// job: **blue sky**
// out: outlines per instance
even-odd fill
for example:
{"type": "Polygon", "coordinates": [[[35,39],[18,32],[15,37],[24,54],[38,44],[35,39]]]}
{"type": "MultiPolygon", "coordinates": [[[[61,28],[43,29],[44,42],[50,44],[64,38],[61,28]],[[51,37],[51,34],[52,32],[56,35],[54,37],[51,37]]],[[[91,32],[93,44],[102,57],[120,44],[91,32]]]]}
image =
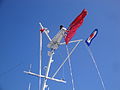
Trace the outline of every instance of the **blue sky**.
{"type": "MultiPolygon", "coordinates": [[[[120,24],[119,26],[120,20],[120,13],[119,8],[120,10],[119,0],[90,0],[92,1],[86,0],[0,0],[0,90],[27,90],[29,81],[32,83],[31,90],[38,90],[38,78],[27,75],[22,72],[29,69],[29,64],[33,63],[32,64],[32,71],[38,73],[39,59],[39,22],[42,22],[44,26],[50,30],[50,36],[53,37],[59,30],[59,25],[63,25],[67,28],[69,25],[80,12],[85,8],[88,10],[88,14],[85,19],[83,25],[78,29],[76,34],[73,40],[78,39],[86,39],[92,31],[97,27],[99,31],[98,35],[92,43],[90,47],[94,55],[102,76],[107,90],[120,90],[120,60],[120,47],[119,49],[120,44],[119,40],[120,36],[120,24]]],[[[75,85],[76,90],[103,90],[98,76],[95,68],[92,62],[87,50],[82,42],[71,57],[71,60],[75,85]]],[[[48,81],[49,86],[51,90],[72,90],[68,65],[67,62],[64,67],[64,75],[62,70],[60,71],[56,77],[56,78],[60,78],[64,76],[67,81],[67,84],[57,83],[53,81],[48,81]]],[[[50,73],[51,77],[55,71],[62,62],[66,55],[65,48],[65,46],[61,46],[56,52],[53,58],[55,60],[53,64],[50,73]]],[[[47,64],[48,59],[47,52],[49,50],[46,46],[49,42],[44,34],[43,37],[44,38],[43,45],[44,45],[43,52],[43,68],[47,64]]],[[[75,45],[73,44],[69,45],[70,50],[75,45]]],[[[43,69],[43,73],[44,75],[44,69],[43,69]]]]}

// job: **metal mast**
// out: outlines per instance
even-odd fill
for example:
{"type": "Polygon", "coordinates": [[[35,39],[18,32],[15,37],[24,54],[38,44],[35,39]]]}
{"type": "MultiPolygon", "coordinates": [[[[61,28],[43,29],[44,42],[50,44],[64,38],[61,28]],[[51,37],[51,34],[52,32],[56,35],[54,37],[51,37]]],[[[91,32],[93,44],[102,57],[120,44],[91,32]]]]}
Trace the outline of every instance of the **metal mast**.
{"type": "Polygon", "coordinates": [[[49,51],[49,54],[50,58],[48,64],[46,71],[45,78],[44,78],[42,90],[46,90],[44,89],[47,88],[47,80],[46,76],[47,78],[50,70],[51,64],[53,62],[52,58],[54,53],[53,49],[50,53],[49,51]]]}
{"type": "MultiPolygon", "coordinates": [[[[42,63],[42,32],[40,30],[40,56],[39,69],[39,75],[41,75],[41,73],[42,67],[41,69],[42,63]]],[[[39,90],[41,89],[41,77],[39,77],[39,90]]],[[[43,27],[41,23],[39,23],[41,28],[42,30],[43,28],[43,27]]]]}

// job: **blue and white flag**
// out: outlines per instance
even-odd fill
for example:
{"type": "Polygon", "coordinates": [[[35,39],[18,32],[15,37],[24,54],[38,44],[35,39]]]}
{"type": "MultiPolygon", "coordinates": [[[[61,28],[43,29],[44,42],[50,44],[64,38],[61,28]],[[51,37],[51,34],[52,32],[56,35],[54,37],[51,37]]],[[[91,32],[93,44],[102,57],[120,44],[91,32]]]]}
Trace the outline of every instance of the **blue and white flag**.
{"type": "Polygon", "coordinates": [[[86,41],[85,39],[85,42],[89,47],[92,41],[96,36],[98,33],[98,29],[95,29],[90,35],[87,39],[86,41]]]}

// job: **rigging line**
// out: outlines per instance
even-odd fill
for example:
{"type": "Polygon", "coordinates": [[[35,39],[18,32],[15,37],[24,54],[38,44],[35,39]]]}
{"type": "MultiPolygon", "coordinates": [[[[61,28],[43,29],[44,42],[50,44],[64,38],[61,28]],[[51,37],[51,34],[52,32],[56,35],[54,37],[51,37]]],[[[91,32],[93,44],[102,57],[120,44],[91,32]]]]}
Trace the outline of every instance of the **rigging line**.
{"type": "Polygon", "coordinates": [[[64,74],[65,76],[65,71],[64,73],[65,70],[63,65],[63,67],[62,78],[64,81],[65,77],[64,74]]]}
{"type": "MultiPolygon", "coordinates": [[[[41,75],[41,71],[42,67],[41,69],[42,61],[42,32],[40,32],[40,55],[39,59],[40,57],[39,68],[39,75],[41,75]]],[[[39,77],[39,90],[41,90],[41,77],[39,77]]]]}
{"type": "MultiPolygon", "coordinates": [[[[71,74],[72,84],[73,90],[75,90],[75,86],[73,77],[72,68],[71,62],[70,59],[71,61],[70,56],[68,59],[69,63],[70,73],[71,74]]],[[[67,54],[69,55],[69,50],[67,44],[66,46],[67,54]]]]}
{"type": "Polygon", "coordinates": [[[75,46],[66,58],[63,62],[59,67],[52,77],[53,79],[59,71],[66,62],[68,59],[72,54],[81,41],[80,41],[78,42],[77,43],[75,46]]]}
{"type": "Polygon", "coordinates": [[[91,50],[86,44],[84,41],[84,43],[85,45],[88,50],[89,53],[91,57],[96,69],[101,82],[103,89],[106,90],[106,88],[103,80],[100,72],[98,66],[94,57],[91,50]]]}

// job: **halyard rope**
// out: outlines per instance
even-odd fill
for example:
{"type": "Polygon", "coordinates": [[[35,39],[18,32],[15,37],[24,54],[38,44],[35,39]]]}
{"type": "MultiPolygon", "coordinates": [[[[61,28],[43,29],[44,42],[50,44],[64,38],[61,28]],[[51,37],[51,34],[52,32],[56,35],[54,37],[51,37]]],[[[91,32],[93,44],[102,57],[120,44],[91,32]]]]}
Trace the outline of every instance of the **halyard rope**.
{"type": "MultiPolygon", "coordinates": [[[[73,90],[75,90],[75,86],[73,77],[72,68],[71,61],[70,57],[68,58],[69,64],[70,72],[72,83],[73,90]]],[[[69,56],[69,50],[67,44],[66,47],[67,53],[69,56]]]]}
{"type": "Polygon", "coordinates": [[[100,73],[98,66],[94,57],[91,50],[86,44],[84,41],[84,43],[91,57],[96,69],[101,82],[103,89],[104,90],[106,90],[104,82],[100,73]]]}

